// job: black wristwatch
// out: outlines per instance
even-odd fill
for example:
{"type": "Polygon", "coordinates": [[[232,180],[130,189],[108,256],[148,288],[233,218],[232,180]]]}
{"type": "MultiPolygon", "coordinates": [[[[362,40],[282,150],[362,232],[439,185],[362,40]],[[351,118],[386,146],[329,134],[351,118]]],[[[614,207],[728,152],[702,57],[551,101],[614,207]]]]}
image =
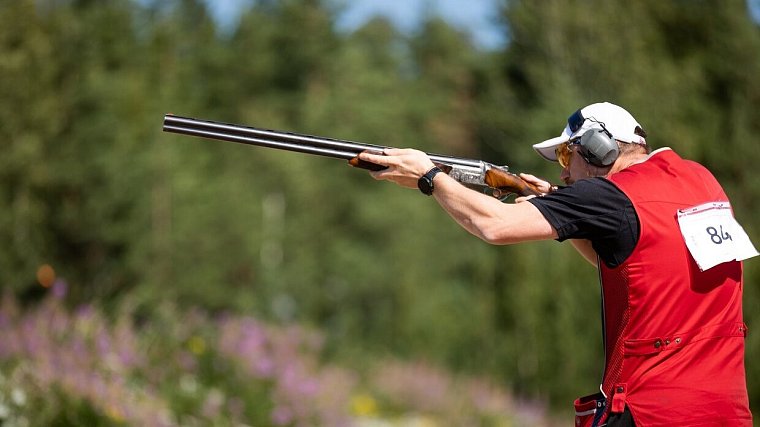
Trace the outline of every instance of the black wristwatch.
{"type": "Polygon", "coordinates": [[[435,166],[418,179],[418,187],[420,191],[424,194],[429,196],[432,195],[434,188],[433,180],[436,174],[437,174],[443,171],[439,167],[435,166]]]}

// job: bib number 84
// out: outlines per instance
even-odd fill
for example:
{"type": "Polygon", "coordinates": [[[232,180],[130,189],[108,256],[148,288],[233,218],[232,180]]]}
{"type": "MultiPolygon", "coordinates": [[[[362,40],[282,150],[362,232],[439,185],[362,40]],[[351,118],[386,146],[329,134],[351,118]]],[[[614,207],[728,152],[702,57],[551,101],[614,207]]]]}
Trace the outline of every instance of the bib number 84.
{"type": "Polygon", "coordinates": [[[707,227],[706,231],[709,235],[713,243],[718,244],[722,244],[726,240],[732,240],[731,235],[727,232],[723,232],[723,225],[719,225],[720,233],[715,227],[711,226],[707,227]]]}
{"type": "Polygon", "coordinates": [[[701,271],[706,270],[721,263],[735,260],[740,261],[755,256],[759,254],[752,244],[746,233],[733,216],[729,203],[724,201],[706,203],[689,208],[677,210],[677,219],[685,244],[701,271]]]}

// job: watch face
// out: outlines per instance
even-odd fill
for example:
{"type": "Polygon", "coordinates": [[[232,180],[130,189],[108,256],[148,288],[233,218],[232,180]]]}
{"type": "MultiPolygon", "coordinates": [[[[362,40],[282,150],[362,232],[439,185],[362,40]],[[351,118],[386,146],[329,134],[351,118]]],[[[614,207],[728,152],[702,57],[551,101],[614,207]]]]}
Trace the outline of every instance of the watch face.
{"type": "Polygon", "coordinates": [[[434,188],[433,179],[437,173],[442,171],[437,167],[435,167],[418,179],[418,187],[422,193],[429,196],[432,195],[434,188]]]}
{"type": "Polygon", "coordinates": [[[422,176],[418,181],[418,187],[422,193],[426,194],[427,195],[431,195],[433,190],[433,184],[431,179],[427,176],[422,176]]]}

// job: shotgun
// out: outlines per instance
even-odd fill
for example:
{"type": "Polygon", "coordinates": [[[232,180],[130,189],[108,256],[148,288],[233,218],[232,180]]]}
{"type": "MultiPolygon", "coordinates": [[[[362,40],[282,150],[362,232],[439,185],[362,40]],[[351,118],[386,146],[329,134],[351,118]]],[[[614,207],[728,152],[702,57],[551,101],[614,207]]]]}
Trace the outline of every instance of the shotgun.
{"type": "MultiPolygon", "coordinates": [[[[381,170],[386,167],[358,159],[359,154],[366,151],[382,154],[383,150],[390,147],[322,137],[196,119],[168,114],[164,116],[163,131],[205,138],[232,142],[347,160],[351,166],[374,171],[381,170]]],[[[542,194],[537,188],[509,171],[507,166],[499,166],[480,160],[468,159],[436,154],[428,154],[429,158],[448,175],[467,187],[502,200],[513,194],[524,196],[542,194]]]]}

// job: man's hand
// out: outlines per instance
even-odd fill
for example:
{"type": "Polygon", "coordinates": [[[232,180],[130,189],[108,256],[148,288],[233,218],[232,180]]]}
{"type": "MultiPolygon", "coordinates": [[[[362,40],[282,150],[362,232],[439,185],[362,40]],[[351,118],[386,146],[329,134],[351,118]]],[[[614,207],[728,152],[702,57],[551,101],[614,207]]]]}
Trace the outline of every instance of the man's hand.
{"type": "Polygon", "coordinates": [[[366,152],[359,154],[359,159],[387,167],[388,168],[380,171],[370,172],[371,176],[378,180],[387,180],[393,182],[403,187],[416,189],[418,180],[423,175],[435,166],[426,153],[413,149],[402,149],[390,148],[383,151],[384,155],[371,154],[366,152]]]}
{"type": "MultiPolygon", "coordinates": [[[[533,185],[539,189],[543,195],[551,192],[557,188],[550,183],[533,175],[524,173],[520,173],[519,175],[521,179],[522,179],[528,183],[533,185]]],[[[515,199],[515,203],[520,203],[529,200],[530,198],[537,197],[534,195],[529,196],[519,197],[515,199]]]]}

